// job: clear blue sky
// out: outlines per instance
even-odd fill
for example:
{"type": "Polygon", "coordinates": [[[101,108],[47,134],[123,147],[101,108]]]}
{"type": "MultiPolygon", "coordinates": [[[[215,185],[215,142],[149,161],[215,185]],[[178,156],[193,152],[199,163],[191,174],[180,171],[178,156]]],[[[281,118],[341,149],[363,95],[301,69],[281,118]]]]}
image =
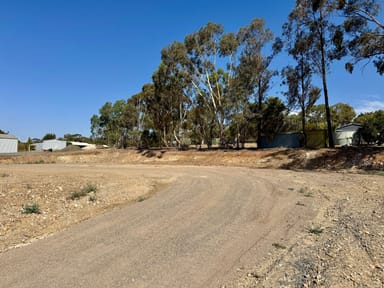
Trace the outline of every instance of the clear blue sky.
{"type": "MultiPolygon", "coordinates": [[[[126,99],[141,90],[142,85],[151,81],[151,75],[160,62],[160,50],[174,41],[183,41],[184,36],[199,29],[209,21],[223,24],[227,32],[236,31],[241,27],[247,25],[254,18],[265,18],[267,26],[278,36],[281,31],[281,26],[294,5],[294,0],[250,1],[204,0],[187,1],[177,0],[150,0],[134,1],[100,0],[0,0],[0,129],[8,131],[22,140],[32,137],[42,138],[46,133],[55,133],[59,138],[68,133],[79,133],[86,136],[90,136],[90,119],[105,102],[126,99]]],[[[333,65],[329,80],[329,89],[331,105],[340,102],[349,103],[359,112],[375,109],[384,109],[384,77],[380,76],[369,66],[362,71],[359,67],[353,75],[346,74],[341,64],[333,65]]],[[[280,96],[282,88],[277,78],[269,94],[280,96]]],[[[288,63],[288,59],[281,55],[275,62],[276,67],[280,67],[288,63]]]]}

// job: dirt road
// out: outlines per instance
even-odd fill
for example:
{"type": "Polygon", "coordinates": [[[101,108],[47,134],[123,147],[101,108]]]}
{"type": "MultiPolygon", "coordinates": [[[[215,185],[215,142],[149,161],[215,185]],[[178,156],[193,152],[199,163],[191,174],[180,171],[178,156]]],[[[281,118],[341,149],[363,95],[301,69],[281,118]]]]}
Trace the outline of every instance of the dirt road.
{"type": "MultiPolygon", "coordinates": [[[[68,192],[63,183],[98,182],[98,202],[117,192],[117,197],[125,198],[125,194],[145,195],[157,183],[168,183],[165,188],[144,201],[132,202],[127,198],[131,205],[121,205],[106,213],[82,222],[31,244],[0,253],[0,288],[34,287],[245,287],[351,287],[351,283],[364,283],[370,287],[380,287],[384,282],[382,272],[384,256],[382,247],[384,220],[382,206],[384,202],[382,190],[384,177],[323,172],[303,172],[226,167],[159,166],[83,164],[44,164],[40,165],[2,165],[2,198],[10,194],[27,195],[36,200],[59,198],[67,208],[63,213],[68,213],[73,209],[97,209],[97,205],[86,199],[73,201],[68,199],[68,192]],[[27,186],[33,191],[41,181],[50,189],[48,195],[34,197],[21,189],[27,186]],[[49,188],[55,182],[57,189],[49,188]]],[[[45,219],[55,214],[52,221],[63,221],[66,215],[59,217],[53,209],[43,205],[44,214],[36,215],[24,215],[15,226],[13,218],[3,225],[6,233],[0,235],[0,240],[5,239],[25,221],[21,227],[26,231],[34,229],[33,217],[45,219]]]]}
{"type": "MultiPolygon", "coordinates": [[[[16,287],[215,287],[237,267],[249,251],[257,247],[257,257],[262,257],[271,247],[271,243],[279,241],[301,227],[305,218],[311,216],[309,207],[301,207],[301,213],[292,213],[300,195],[280,184],[290,178],[292,173],[288,172],[282,177],[275,177],[276,171],[260,171],[237,168],[150,167],[116,166],[87,166],[88,173],[99,174],[103,172],[127,175],[132,178],[144,175],[172,179],[174,183],[164,191],[145,201],[121,208],[77,225],[65,231],[18,249],[12,249],[0,255],[0,287],[16,287]]],[[[74,170],[80,168],[56,165],[54,169],[74,170]]],[[[40,170],[53,169],[48,165],[41,165],[40,170]]]]}

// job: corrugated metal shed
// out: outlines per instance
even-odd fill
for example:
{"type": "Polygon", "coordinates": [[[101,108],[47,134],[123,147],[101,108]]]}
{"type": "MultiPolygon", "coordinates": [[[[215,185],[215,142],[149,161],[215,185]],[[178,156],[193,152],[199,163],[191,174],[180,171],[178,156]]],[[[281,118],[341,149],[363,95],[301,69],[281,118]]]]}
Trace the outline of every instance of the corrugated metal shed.
{"type": "Polygon", "coordinates": [[[269,148],[280,147],[293,148],[297,148],[302,147],[301,139],[302,137],[300,133],[280,133],[276,135],[272,138],[270,139],[266,137],[262,137],[261,140],[261,144],[260,148],[269,148]]]}
{"type": "Polygon", "coordinates": [[[340,127],[335,130],[335,139],[336,145],[347,146],[348,146],[355,145],[353,146],[359,145],[360,141],[360,137],[359,130],[362,126],[363,125],[355,123],[351,123],[340,127]]]}
{"type": "Polygon", "coordinates": [[[45,140],[41,143],[35,143],[35,150],[38,151],[54,151],[61,150],[65,148],[67,144],[66,141],[58,140],[55,139],[51,140],[45,140]]]}
{"type": "Polygon", "coordinates": [[[5,153],[17,153],[18,151],[18,139],[14,136],[10,134],[0,134],[0,154],[5,153]]]}
{"type": "Polygon", "coordinates": [[[309,148],[315,149],[327,147],[328,146],[327,131],[323,129],[318,129],[316,130],[306,130],[307,142],[307,143],[306,147],[309,148]]]}

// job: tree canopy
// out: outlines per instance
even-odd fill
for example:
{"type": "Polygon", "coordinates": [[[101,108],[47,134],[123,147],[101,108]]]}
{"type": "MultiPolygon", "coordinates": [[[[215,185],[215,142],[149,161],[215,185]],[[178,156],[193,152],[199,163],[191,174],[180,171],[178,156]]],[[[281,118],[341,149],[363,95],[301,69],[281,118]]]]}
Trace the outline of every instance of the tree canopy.
{"type": "Polygon", "coordinates": [[[370,60],[376,68],[378,73],[382,75],[384,74],[384,19],[379,19],[380,5],[378,1],[370,0],[338,0],[338,8],[342,13],[345,18],[339,30],[340,32],[338,39],[340,51],[351,56],[352,61],[347,62],[346,69],[350,72],[352,72],[355,64],[363,60],[370,60]]]}
{"type": "Polygon", "coordinates": [[[351,122],[356,116],[352,107],[343,103],[331,104],[328,88],[328,79],[332,62],[348,56],[353,60],[346,65],[351,72],[354,65],[363,59],[371,59],[381,75],[384,71],[383,56],[383,25],[378,18],[380,6],[376,0],[296,0],[296,4],[283,27],[282,39],[274,37],[273,33],[266,27],[263,19],[256,18],[236,32],[226,32],[222,24],[210,22],[185,37],[183,41],[175,41],[162,49],[160,63],[152,75],[152,82],[143,85],[141,91],[125,100],[119,100],[114,103],[106,102],[91,119],[92,137],[96,142],[122,148],[129,146],[176,146],[180,148],[190,144],[213,146],[214,142],[222,147],[244,147],[245,142],[251,139],[259,144],[262,136],[271,137],[284,130],[299,129],[303,132],[314,127],[327,130],[329,145],[334,147],[333,132],[336,127],[351,122]],[[279,71],[272,68],[275,56],[283,50],[295,61],[279,71]],[[268,95],[275,77],[281,75],[284,100],[268,95]],[[317,87],[312,83],[315,77],[321,80],[322,88],[317,87]],[[289,111],[299,109],[299,115],[290,115],[289,111]],[[316,105],[322,93],[324,104],[316,105]],[[342,21],[334,22],[336,16],[343,16],[342,21]]]}
{"type": "Polygon", "coordinates": [[[56,139],[56,134],[52,133],[48,133],[44,135],[42,139],[42,141],[47,140],[51,140],[56,139]]]}

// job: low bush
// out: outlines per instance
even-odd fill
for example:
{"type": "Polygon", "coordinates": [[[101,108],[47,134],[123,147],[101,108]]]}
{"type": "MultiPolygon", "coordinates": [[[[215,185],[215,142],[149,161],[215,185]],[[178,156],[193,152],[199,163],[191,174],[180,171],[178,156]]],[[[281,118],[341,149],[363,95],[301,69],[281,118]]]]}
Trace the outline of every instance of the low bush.
{"type": "MultiPolygon", "coordinates": [[[[92,184],[87,184],[87,185],[80,190],[81,191],[76,191],[72,193],[71,194],[69,198],[72,200],[80,199],[81,198],[88,195],[88,194],[92,193],[96,193],[97,189],[96,185],[92,184]]],[[[94,197],[91,196],[90,198],[91,202],[92,201],[96,200],[96,197],[93,195],[94,197]],[[92,197],[93,200],[91,200],[92,197]]]]}
{"type": "Polygon", "coordinates": [[[31,204],[27,204],[23,205],[22,209],[22,213],[25,214],[41,214],[41,210],[39,205],[35,203],[31,204]]]}

